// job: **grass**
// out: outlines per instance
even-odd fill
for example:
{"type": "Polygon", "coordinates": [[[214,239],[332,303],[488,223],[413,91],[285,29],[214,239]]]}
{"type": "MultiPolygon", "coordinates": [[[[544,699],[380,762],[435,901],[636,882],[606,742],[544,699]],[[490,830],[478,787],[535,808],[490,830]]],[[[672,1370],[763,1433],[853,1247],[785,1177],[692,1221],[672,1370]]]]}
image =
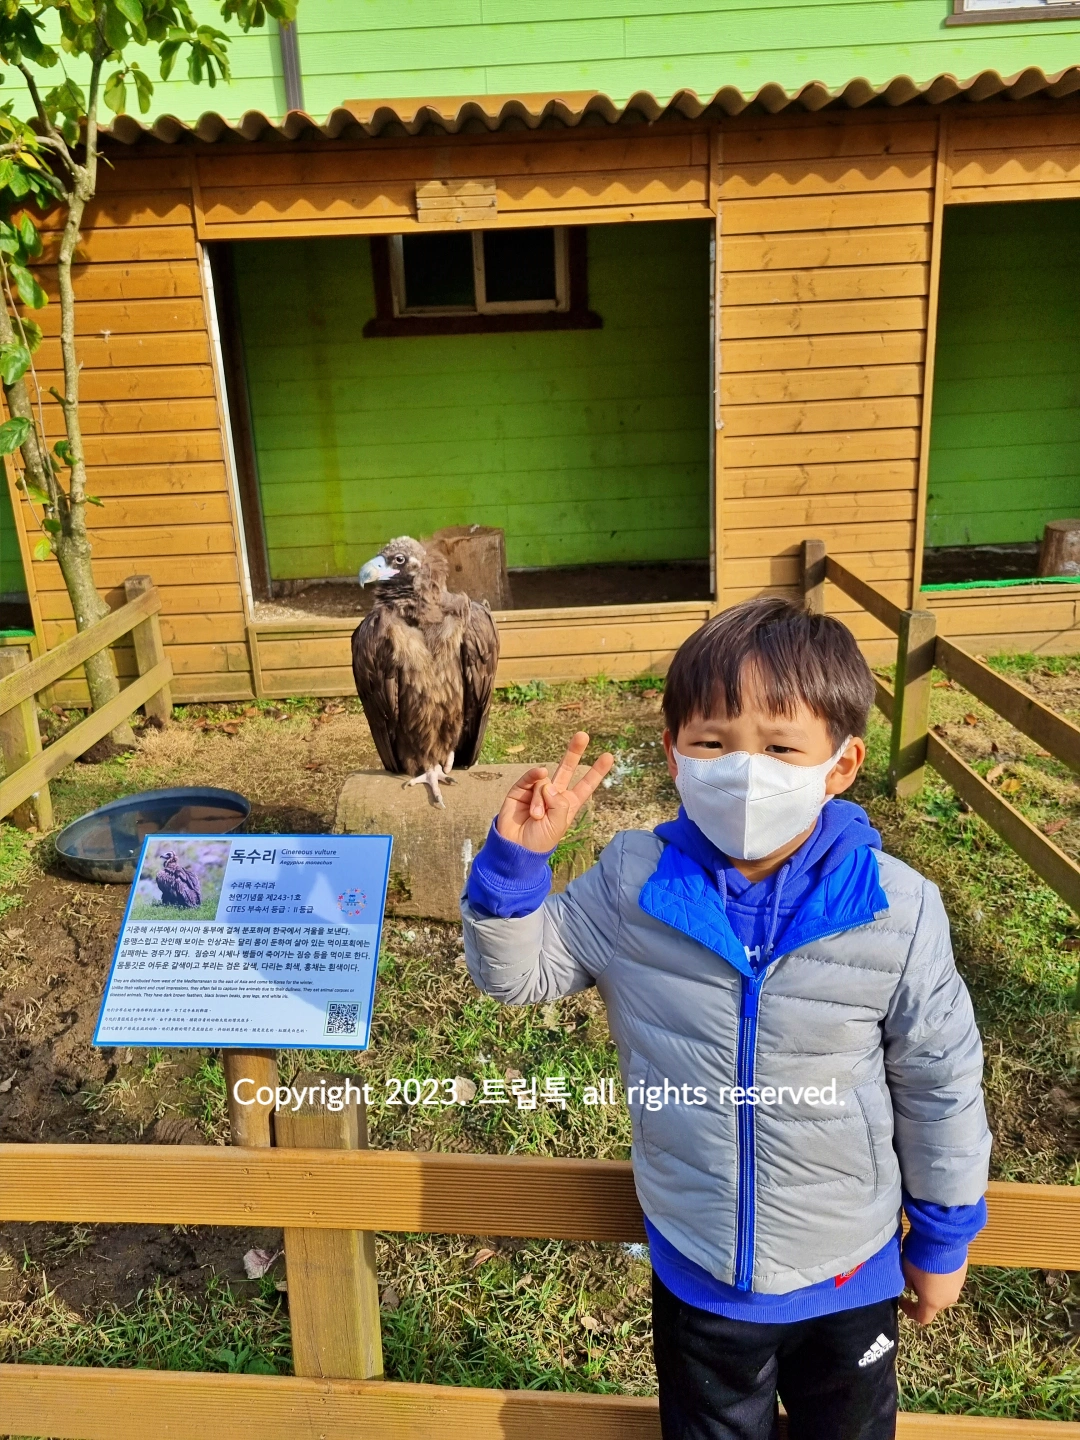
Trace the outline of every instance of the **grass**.
{"type": "Polygon", "coordinates": [[[291,1349],[286,1312],[271,1281],[254,1296],[239,1298],[219,1279],[210,1280],[203,1295],[195,1299],[163,1280],[141,1294],[130,1307],[105,1306],[92,1318],[84,1318],[69,1308],[58,1293],[48,1293],[25,1305],[0,1303],[0,1363],[85,1365],[256,1374],[290,1373],[291,1349]]]}
{"type": "MultiPolygon", "coordinates": [[[[1078,1074],[1077,1018],[1067,1008],[1077,969],[1080,922],[931,771],[924,794],[908,804],[891,801],[885,791],[886,730],[875,720],[858,792],[888,849],[936,880],[945,895],[959,963],[972,992],[985,1042],[996,1178],[1080,1184],[1075,1135],[1078,1074]]],[[[398,919],[385,926],[371,1046],[367,1052],[290,1052],[281,1056],[283,1079],[306,1067],[353,1072],[373,1085],[372,1144],[401,1148],[625,1157],[630,1127],[622,1107],[481,1105],[392,1105],[394,1078],[487,1079],[566,1077],[572,1094],[617,1070],[602,1005],[592,990],[538,1007],[504,1008],[475,992],[465,971],[458,926],[398,919]]],[[[388,1376],[455,1384],[648,1393],[652,1388],[646,1260],[625,1246],[427,1236],[379,1236],[378,1255],[388,1376]]],[[[1080,1401],[1077,1336],[1070,1332],[1068,1278],[1056,1272],[973,1270],[961,1303],[924,1331],[903,1321],[900,1374],[904,1408],[1063,1420],[1074,1418],[1080,1401]]],[[[234,740],[209,731],[193,736],[191,721],[237,715],[241,707],[190,707],[185,722],[112,767],[73,767],[55,789],[65,817],[119,793],[192,776],[241,789],[266,805],[255,824],[270,831],[278,823],[269,807],[306,803],[327,816],[343,767],[371,763],[352,708],[321,726],[326,706],[302,701],[259,707],[234,740]]],[[[132,1306],[78,1319],[54,1297],[0,1310],[0,1351],[5,1359],[217,1369],[263,1364],[289,1369],[287,1319],[275,1293],[235,1294],[217,1280],[195,1299],[162,1282],[132,1306]]],[[[484,760],[557,761],[568,733],[582,727],[618,757],[617,771],[598,797],[570,862],[626,825],[649,827],[672,814],[676,801],[663,758],[655,678],[619,685],[602,677],[586,684],[517,686],[499,694],[490,717],[484,760]]],[[[1075,815],[1080,842],[1080,786],[961,691],[934,690],[934,716],[980,768],[993,769],[992,743],[1026,778],[1010,798],[1039,817],[1075,815]]],[[[197,1119],[209,1141],[225,1138],[224,1080],[214,1055],[135,1051],[134,1066],[87,1097],[97,1115],[120,1114],[150,1092],[197,1119]]],[[[0,884],[14,894],[45,860],[47,842],[29,851],[0,826],[0,884]]],[[[1035,688],[1080,683],[1080,662],[1011,659],[994,665],[1035,688]]]]}

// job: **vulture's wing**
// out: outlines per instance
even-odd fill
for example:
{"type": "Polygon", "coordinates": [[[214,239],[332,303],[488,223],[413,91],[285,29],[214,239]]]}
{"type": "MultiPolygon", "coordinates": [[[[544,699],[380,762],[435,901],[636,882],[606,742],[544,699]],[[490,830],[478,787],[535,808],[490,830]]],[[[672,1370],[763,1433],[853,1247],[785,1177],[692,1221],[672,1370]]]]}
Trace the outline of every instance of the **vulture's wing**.
{"type": "Polygon", "coordinates": [[[404,773],[397,751],[396,738],[398,718],[398,660],[386,614],[377,605],[352,635],[352,665],[355,684],[383,767],[392,773],[404,773]]]}
{"type": "Polygon", "coordinates": [[[499,655],[499,641],[495,622],[489,610],[482,604],[472,600],[467,615],[461,653],[464,683],[462,732],[455,754],[455,767],[466,768],[474,764],[479,754],[483,741],[499,655]]]}

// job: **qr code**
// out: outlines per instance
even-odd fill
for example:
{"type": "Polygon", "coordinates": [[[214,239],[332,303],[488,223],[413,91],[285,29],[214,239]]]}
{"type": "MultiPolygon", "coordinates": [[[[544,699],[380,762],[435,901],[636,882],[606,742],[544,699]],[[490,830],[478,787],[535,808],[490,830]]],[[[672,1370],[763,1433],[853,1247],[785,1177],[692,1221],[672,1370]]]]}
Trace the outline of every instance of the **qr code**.
{"type": "Polygon", "coordinates": [[[358,1003],[336,1003],[330,1002],[327,1007],[325,1033],[329,1035],[353,1035],[357,1033],[359,1012],[360,1007],[358,1003]]]}

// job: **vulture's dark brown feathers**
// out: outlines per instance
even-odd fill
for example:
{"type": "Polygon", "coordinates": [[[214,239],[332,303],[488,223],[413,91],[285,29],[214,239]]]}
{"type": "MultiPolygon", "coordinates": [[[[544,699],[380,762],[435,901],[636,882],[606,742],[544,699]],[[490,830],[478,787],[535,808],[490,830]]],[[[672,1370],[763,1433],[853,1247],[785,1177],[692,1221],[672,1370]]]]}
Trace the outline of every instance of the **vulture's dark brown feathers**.
{"type": "Polygon", "coordinates": [[[201,887],[196,873],[189,867],[182,865],[171,850],[163,854],[163,862],[155,877],[155,882],[160,892],[163,903],[181,908],[195,909],[201,904],[201,887]]]}
{"type": "Polygon", "coordinates": [[[352,636],[353,678],[384,768],[428,785],[437,803],[442,804],[438,783],[448,778],[451,767],[466,768],[475,763],[482,744],[500,648],[494,621],[486,606],[446,589],[447,561],[406,536],[393,540],[360,570],[360,583],[377,585],[374,607],[352,636]]]}

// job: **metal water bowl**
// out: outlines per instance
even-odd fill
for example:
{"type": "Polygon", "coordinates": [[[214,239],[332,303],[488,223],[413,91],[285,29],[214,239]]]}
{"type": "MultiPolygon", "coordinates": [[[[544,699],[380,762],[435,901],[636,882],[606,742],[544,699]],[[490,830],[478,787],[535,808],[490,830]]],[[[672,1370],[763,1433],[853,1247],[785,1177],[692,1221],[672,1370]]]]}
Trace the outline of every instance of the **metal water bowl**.
{"type": "Polygon", "coordinates": [[[227,834],[241,829],[250,814],[250,802],[237,792],[210,787],[182,787],[144,792],[121,798],[81,817],[63,830],[55,841],[56,849],[66,865],[79,877],[105,883],[132,883],[144,838],[160,833],[227,834]]]}

